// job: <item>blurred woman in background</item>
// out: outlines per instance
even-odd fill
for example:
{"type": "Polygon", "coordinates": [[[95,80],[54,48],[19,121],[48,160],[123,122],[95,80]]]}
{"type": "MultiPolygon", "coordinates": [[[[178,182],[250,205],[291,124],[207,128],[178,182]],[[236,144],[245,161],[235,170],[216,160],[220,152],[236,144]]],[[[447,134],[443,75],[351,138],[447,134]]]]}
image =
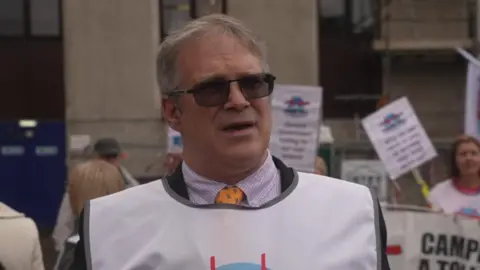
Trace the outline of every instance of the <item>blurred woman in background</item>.
{"type": "MultiPolygon", "coordinates": [[[[125,168],[120,165],[120,161],[125,155],[118,141],[113,138],[102,138],[97,140],[94,145],[86,146],[83,152],[83,159],[86,160],[100,159],[114,165],[121,174],[125,183],[126,187],[133,187],[139,184],[137,180],[133,178],[129,172],[125,168]]],[[[56,251],[60,251],[66,239],[73,234],[75,218],[71,210],[70,199],[68,195],[68,191],[66,191],[62,200],[58,214],[56,224],[52,236],[55,246],[56,251]]]]}
{"type": "Polygon", "coordinates": [[[34,221],[21,213],[0,202],[0,269],[13,270],[43,270],[44,266],[38,231],[34,221]]]}
{"type": "Polygon", "coordinates": [[[317,156],[315,160],[315,169],[314,173],[320,175],[328,176],[328,172],[326,164],[323,158],[318,156],[317,156]]]}
{"type": "MultiPolygon", "coordinates": [[[[106,161],[99,159],[96,159],[75,165],[71,170],[68,183],[67,190],[70,199],[71,211],[77,220],[86,202],[90,200],[115,193],[124,190],[126,185],[122,175],[116,166],[106,161]]],[[[78,240],[76,233],[66,240],[60,252],[55,268],[59,270],[69,269],[73,256],[75,247],[78,240]]]]}
{"type": "Polygon", "coordinates": [[[453,144],[450,161],[451,163],[451,171],[449,179],[434,186],[429,195],[429,202],[434,209],[441,210],[447,213],[457,213],[472,216],[479,216],[480,206],[480,144],[478,140],[473,137],[462,135],[453,144]]]}
{"type": "Polygon", "coordinates": [[[67,187],[73,214],[77,217],[79,216],[85,203],[90,200],[115,193],[125,189],[125,182],[117,167],[108,162],[99,159],[95,159],[76,165],[72,170],[69,177],[68,187],[67,187]]]}

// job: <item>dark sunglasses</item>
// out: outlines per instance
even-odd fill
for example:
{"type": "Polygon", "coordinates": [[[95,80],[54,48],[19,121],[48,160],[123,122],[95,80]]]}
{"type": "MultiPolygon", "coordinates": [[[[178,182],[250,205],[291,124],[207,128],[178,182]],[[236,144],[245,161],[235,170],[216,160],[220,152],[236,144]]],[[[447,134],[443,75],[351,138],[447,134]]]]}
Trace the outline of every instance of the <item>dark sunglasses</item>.
{"type": "Polygon", "coordinates": [[[183,94],[192,94],[197,104],[204,107],[213,107],[225,104],[228,100],[230,95],[231,85],[232,82],[237,82],[241,91],[246,99],[249,100],[262,98],[268,96],[272,93],[274,86],[275,76],[267,73],[263,73],[257,74],[246,75],[233,80],[229,80],[222,78],[213,78],[202,82],[194,86],[188,90],[178,90],[168,94],[169,97],[177,96],[183,94]]]}

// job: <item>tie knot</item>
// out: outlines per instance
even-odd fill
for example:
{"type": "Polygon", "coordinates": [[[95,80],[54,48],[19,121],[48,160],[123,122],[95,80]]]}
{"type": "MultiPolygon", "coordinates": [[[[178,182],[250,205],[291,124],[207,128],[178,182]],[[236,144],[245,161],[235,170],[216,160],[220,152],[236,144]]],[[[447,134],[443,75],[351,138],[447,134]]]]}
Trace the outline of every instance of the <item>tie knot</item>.
{"type": "Polygon", "coordinates": [[[235,186],[227,186],[218,192],[217,197],[216,195],[215,203],[224,204],[239,204],[244,198],[244,193],[239,187],[235,186]]]}

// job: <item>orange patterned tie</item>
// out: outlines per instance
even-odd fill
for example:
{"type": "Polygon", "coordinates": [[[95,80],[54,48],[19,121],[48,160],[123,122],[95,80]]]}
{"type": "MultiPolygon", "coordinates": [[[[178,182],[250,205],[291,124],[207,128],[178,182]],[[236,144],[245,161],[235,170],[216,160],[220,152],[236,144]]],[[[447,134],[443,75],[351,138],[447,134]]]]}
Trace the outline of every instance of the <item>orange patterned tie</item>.
{"type": "Polygon", "coordinates": [[[226,187],[219,191],[215,200],[215,203],[220,204],[240,204],[240,203],[244,198],[244,192],[239,188],[235,186],[229,186],[231,187],[226,187]]]}

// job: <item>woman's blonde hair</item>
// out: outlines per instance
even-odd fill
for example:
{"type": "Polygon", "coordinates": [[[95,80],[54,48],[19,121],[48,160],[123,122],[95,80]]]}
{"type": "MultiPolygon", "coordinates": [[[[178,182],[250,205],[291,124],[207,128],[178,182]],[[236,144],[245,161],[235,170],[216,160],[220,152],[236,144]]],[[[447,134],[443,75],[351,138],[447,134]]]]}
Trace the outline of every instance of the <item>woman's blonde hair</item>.
{"type": "Polygon", "coordinates": [[[328,170],[325,162],[324,159],[318,156],[315,159],[315,173],[321,175],[328,175],[328,170]]]}
{"type": "Polygon", "coordinates": [[[100,197],[115,193],[124,189],[125,185],[122,175],[117,167],[103,160],[95,159],[78,164],[73,167],[70,172],[67,190],[69,195],[72,211],[76,216],[80,215],[84,205],[88,201],[100,197]]]}

